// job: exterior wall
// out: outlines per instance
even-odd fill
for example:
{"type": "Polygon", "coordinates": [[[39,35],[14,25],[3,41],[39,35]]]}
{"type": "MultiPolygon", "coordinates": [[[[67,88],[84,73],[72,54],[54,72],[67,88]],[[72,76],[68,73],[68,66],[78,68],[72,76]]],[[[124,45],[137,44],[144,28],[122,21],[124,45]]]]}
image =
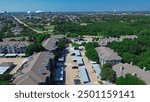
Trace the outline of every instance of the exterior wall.
{"type": "Polygon", "coordinates": [[[106,64],[106,61],[104,59],[100,59],[100,63],[102,67],[104,64],[106,64]]]}
{"type": "Polygon", "coordinates": [[[121,60],[111,60],[113,61],[108,61],[113,65],[117,64],[121,62],[121,60]]]}
{"type": "Polygon", "coordinates": [[[100,59],[100,62],[101,66],[102,66],[107,63],[109,63],[113,65],[120,63],[121,63],[121,60],[115,60],[107,61],[109,60],[100,59]]]}

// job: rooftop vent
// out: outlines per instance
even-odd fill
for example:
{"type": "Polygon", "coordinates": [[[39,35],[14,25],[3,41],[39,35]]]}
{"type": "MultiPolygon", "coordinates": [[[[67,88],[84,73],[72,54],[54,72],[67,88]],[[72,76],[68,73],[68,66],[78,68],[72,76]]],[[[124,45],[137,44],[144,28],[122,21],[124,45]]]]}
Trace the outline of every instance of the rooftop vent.
{"type": "Polygon", "coordinates": [[[143,67],[143,71],[146,71],[146,67],[143,67]]]}

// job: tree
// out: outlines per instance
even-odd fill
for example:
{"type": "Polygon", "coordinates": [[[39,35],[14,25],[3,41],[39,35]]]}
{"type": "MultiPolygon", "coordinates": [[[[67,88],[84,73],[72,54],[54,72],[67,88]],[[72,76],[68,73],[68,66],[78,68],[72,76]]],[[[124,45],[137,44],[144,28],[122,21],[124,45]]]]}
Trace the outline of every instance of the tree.
{"type": "Polygon", "coordinates": [[[140,33],[140,35],[149,35],[150,34],[150,30],[149,30],[145,29],[147,30],[142,30],[140,33]]]}
{"type": "Polygon", "coordinates": [[[72,43],[72,46],[76,49],[80,48],[79,47],[79,44],[75,43],[72,43]]]}
{"type": "Polygon", "coordinates": [[[45,50],[41,44],[35,43],[30,45],[26,48],[25,52],[26,56],[32,56],[30,55],[34,54],[34,52],[40,52],[45,50]]]}
{"type": "Polygon", "coordinates": [[[62,40],[58,40],[60,41],[56,42],[56,45],[60,48],[64,48],[66,45],[66,41],[62,40]]]}
{"type": "Polygon", "coordinates": [[[3,74],[1,75],[0,76],[0,85],[6,85],[10,84],[10,80],[12,77],[12,75],[8,74],[3,74]]]}
{"type": "Polygon", "coordinates": [[[30,34],[29,37],[30,40],[34,41],[34,43],[28,46],[25,51],[26,56],[31,56],[31,55],[35,53],[33,52],[40,52],[45,50],[42,45],[43,40],[44,40],[50,35],[46,34],[36,34],[34,35],[30,34]]]}
{"type": "Polygon", "coordinates": [[[99,58],[96,50],[95,47],[97,47],[97,44],[93,43],[86,43],[85,47],[86,53],[85,51],[86,58],[87,56],[89,60],[90,58],[90,60],[98,62],[99,60],[99,58]]]}
{"type": "Polygon", "coordinates": [[[125,77],[122,76],[117,79],[116,82],[117,85],[145,85],[146,83],[142,80],[140,79],[136,76],[134,76],[130,74],[126,74],[125,77]]]}
{"type": "Polygon", "coordinates": [[[66,35],[67,37],[72,38],[76,38],[80,36],[77,34],[68,32],[66,35]]]}
{"type": "Polygon", "coordinates": [[[110,64],[105,64],[101,69],[101,74],[100,75],[102,80],[106,80],[110,82],[115,82],[116,80],[116,74],[112,69],[110,64]]]}
{"type": "Polygon", "coordinates": [[[49,34],[37,34],[36,38],[36,42],[40,44],[44,41],[42,40],[44,40],[49,37],[49,34]]]}

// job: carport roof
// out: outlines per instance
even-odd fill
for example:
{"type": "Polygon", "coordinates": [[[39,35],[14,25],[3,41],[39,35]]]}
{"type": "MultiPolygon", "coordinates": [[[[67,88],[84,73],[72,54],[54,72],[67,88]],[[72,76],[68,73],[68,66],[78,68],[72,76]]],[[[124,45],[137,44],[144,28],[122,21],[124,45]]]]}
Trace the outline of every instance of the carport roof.
{"type": "Polygon", "coordinates": [[[85,66],[79,66],[79,73],[80,77],[83,82],[89,82],[89,80],[86,70],[85,66]]]}

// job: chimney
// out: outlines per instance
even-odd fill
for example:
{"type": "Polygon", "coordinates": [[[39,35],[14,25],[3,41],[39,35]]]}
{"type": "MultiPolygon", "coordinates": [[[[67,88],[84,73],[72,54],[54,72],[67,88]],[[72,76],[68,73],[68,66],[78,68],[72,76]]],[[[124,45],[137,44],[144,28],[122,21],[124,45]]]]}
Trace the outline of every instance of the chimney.
{"type": "Polygon", "coordinates": [[[123,66],[120,66],[120,70],[121,72],[125,69],[124,68],[123,66]]]}
{"type": "Polygon", "coordinates": [[[123,38],[120,38],[120,41],[123,41],[123,38]]]}
{"type": "Polygon", "coordinates": [[[133,64],[133,62],[130,62],[130,66],[134,65],[133,64]]]}
{"type": "Polygon", "coordinates": [[[143,67],[143,71],[146,71],[146,67],[143,67]]]}
{"type": "Polygon", "coordinates": [[[137,74],[133,73],[131,74],[134,76],[137,74]]]}
{"type": "Polygon", "coordinates": [[[35,51],[33,55],[36,55],[36,53],[35,51]]]}
{"type": "Polygon", "coordinates": [[[106,40],[106,44],[108,44],[108,40],[106,40]]]}

